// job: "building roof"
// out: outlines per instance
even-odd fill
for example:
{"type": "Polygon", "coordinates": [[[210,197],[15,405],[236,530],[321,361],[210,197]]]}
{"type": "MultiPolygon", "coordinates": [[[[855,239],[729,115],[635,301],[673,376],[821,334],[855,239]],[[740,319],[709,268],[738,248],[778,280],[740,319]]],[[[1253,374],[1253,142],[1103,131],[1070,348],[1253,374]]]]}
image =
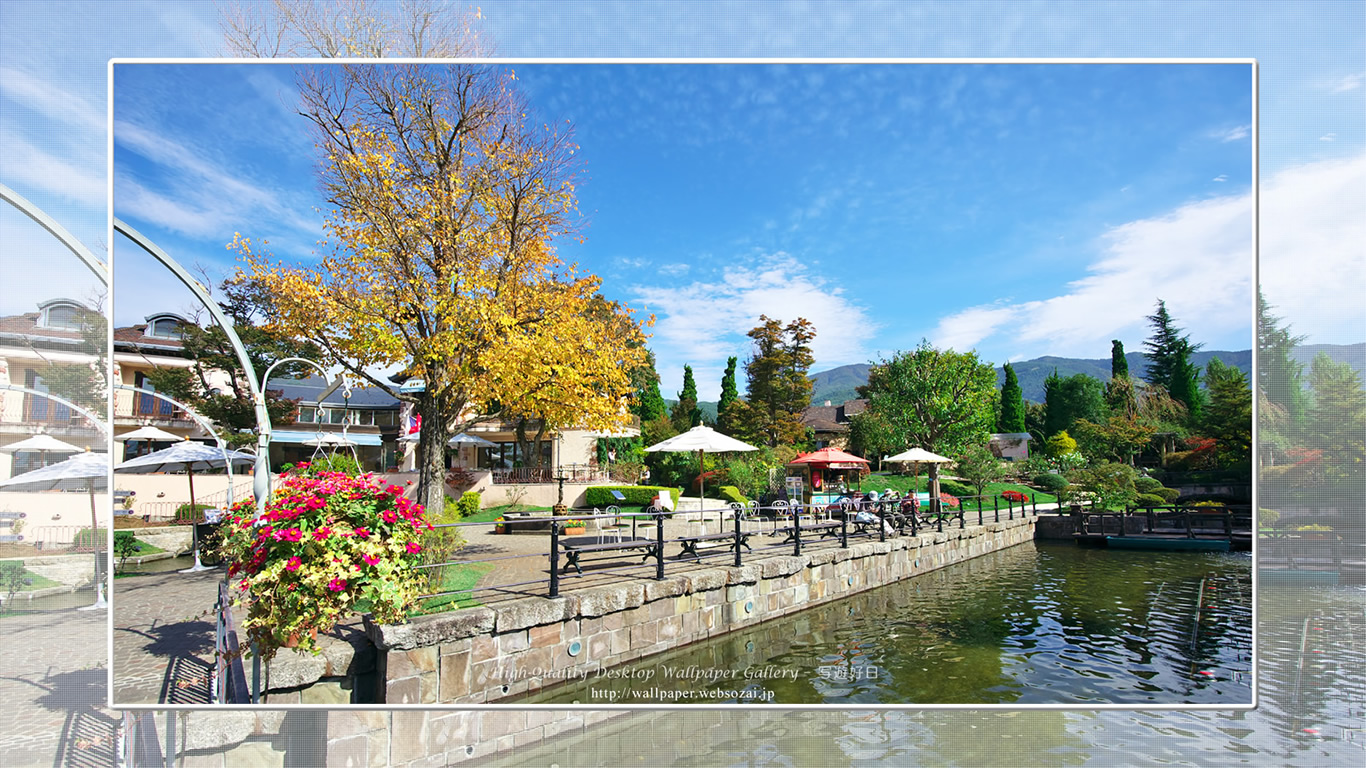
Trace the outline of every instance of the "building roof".
{"type": "Polygon", "coordinates": [[[181,352],[185,349],[183,339],[175,338],[150,337],[146,335],[147,323],[115,328],[113,332],[113,339],[116,347],[181,352]]]}
{"type": "Polygon", "coordinates": [[[846,432],[848,428],[848,423],[851,417],[866,410],[867,399],[855,399],[846,401],[839,405],[830,405],[810,406],[803,411],[801,418],[803,424],[817,432],[846,432]]]}
{"type": "Polygon", "coordinates": [[[84,343],[84,339],[80,330],[44,327],[37,325],[40,317],[39,311],[15,315],[0,317],[0,337],[28,341],[45,341],[65,345],[84,343]]]}

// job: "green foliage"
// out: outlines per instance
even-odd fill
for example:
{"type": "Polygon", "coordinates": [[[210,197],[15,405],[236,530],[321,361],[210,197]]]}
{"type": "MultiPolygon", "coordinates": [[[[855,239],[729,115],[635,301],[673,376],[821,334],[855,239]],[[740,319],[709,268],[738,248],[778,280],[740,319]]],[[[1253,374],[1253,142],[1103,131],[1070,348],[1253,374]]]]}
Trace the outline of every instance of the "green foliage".
{"type": "Polygon", "coordinates": [[[1001,461],[984,445],[970,445],[961,453],[956,462],[956,474],[966,480],[975,489],[972,495],[981,496],[989,483],[1003,479],[1006,473],[1001,461]]]}
{"type": "Polygon", "coordinates": [[[1268,528],[1273,527],[1280,518],[1280,514],[1277,510],[1265,508],[1259,508],[1258,513],[1258,523],[1260,528],[1268,528]]]}
{"type": "Polygon", "coordinates": [[[118,559],[118,570],[122,572],[128,558],[137,554],[141,551],[142,547],[131,531],[116,531],[114,535],[113,553],[118,559]]]}
{"type": "Polygon", "coordinates": [[[89,528],[83,528],[78,530],[73,540],[73,546],[82,549],[103,549],[106,544],[105,532],[101,530],[93,530],[89,528]]]}
{"type": "Polygon", "coordinates": [[[1296,527],[1292,530],[1304,532],[1330,532],[1334,530],[1332,527],[1324,524],[1304,524],[1296,527]]]}
{"type": "Polygon", "coordinates": [[[5,605],[8,606],[12,604],[14,594],[33,583],[32,577],[26,570],[22,561],[10,560],[0,561],[0,587],[6,594],[5,605]]]}
{"type": "Polygon", "coordinates": [[[1167,503],[1171,503],[1177,500],[1181,494],[1180,490],[1164,487],[1160,487],[1150,492],[1160,497],[1167,503]]]}
{"type": "Polygon", "coordinates": [[[1088,457],[1132,463],[1133,456],[1150,443],[1156,432],[1155,428],[1143,423],[1136,418],[1115,414],[1096,422],[1086,419],[1079,419],[1073,424],[1080,448],[1088,457]]]}
{"type": "Polygon", "coordinates": [[[1139,508],[1158,507],[1166,505],[1167,502],[1160,496],[1147,493],[1139,493],[1134,501],[1133,506],[1139,508]]]}
{"type": "Polygon", "coordinates": [[[728,502],[740,503],[742,506],[748,502],[748,498],[734,486],[726,485],[719,488],[718,493],[718,497],[728,502]]]}
{"type": "Polygon", "coordinates": [[[653,498],[662,492],[667,492],[671,495],[676,509],[682,488],[673,487],[626,485],[616,486],[605,485],[588,487],[585,492],[585,502],[590,507],[603,507],[611,505],[621,505],[645,507],[650,505],[653,498]],[[620,491],[625,498],[619,502],[612,494],[613,491],[620,491]]]}
{"type": "Polygon", "coordinates": [[[1328,482],[1360,490],[1366,482],[1366,394],[1359,376],[1349,364],[1333,362],[1325,353],[1320,353],[1312,361],[1309,380],[1313,391],[1307,422],[1307,440],[1310,448],[1322,451],[1322,473],[1328,482]]]}
{"type": "Polygon", "coordinates": [[[358,477],[363,473],[359,463],[347,452],[338,451],[321,455],[309,461],[283,467],[285,472],[292,475],[307,477],[315,477],[325,472],[338,472],[351,477],[358,477]]]}
{"type": "Polygon", "coordinates": [[[1252,448],[1252,394],[1247,378],[1240,370],[1225,365],[1217,357],[1211,359],[1206,369],[1205,379],[1208,390],[1209,403],[1203,412],[1199,426],[1202,433],[1215,441],[1216,464],[1220,467],[1233,467],[1250,463],[1252,448]]]}
{"type": "Polygon", "coordinates": [[[869,401],[868,408],[885,422],[887,437],[897,447],[917,446],[940,454],[955,455],[973,443],[986,443],[993,423],[993,410],[996,396],[994,367],[979,360],[975,352],[963,353],[935,349],[925,340],[913,352],[898,352],[891,358],[871,367],[867,386],[859,390],[869,401]]]}
{"type": "Polygon", "coordinates": [[[1105,462],[1078,471],[1075,478],[1076,484],[1095,497],[1097,506],[1104,509],[1118,510],[1131,507],[1138,496],[1134,483],[1137,473],[1133,468],[1127,465],[1114,462],[1105,462]]]}
{"type": "Polygon", "coordinates": [[[1005,379],[1000,394],[1000,408],[997,425],[997,431],[1003,433],[1022,433],[1026,431],[1025,409],[1022,392],[1015,370],[1010,363],[1005,363],[1004,368],[1005,379]]]}
{"type": "Polygon", "coordinates": [[[659,389],[659,376],[655,367],[655,358],[653,352],[647,351],[645,363],[632,370],[631,379],[634,394],[631,409],[637,416],[642,424],[667,416],[667,408],[659,389]]]}
{"type": "Polygon", "coordinates": [[[697,388],[691,366],[684,366],[683,390],[679,392],[678,399],[671,411],[670,417],[675,429],[679,432],[684,432],[702,423],[701,412],[698,407],[698,401],[697,388]]]}
{"type": "Polygon", "coordinates": [[[1045,449],[1048,455],[1056,458],[1067,454],[1076,453],[1078,448],[1077,441],[1070,436],[1064,429],[1052,435],[1047,441],[1045,445],[1045,449]]]}
{"type": "Polygon", "coordinates": [[[461,518],[467,518],[472,517],[480,511],[482,504],[481,494],[473,491],[466,491],[462,495],[458,503],[459,513],[461,518]]]}
{"type": "Polygon", "coordinates": [[[1277,429],[1287,436],[1296,434],[1303,423],[1308,410],[1308,397],[1303,385],[1303,365],[1292,357],[1294,348],[1304,341],[1305,337],[1292,335],[1288,325],[1282,326],[1281,319],[1270,313],[1271,308],[1259,290],[1258,295],[1257,330],[1258,356],[1257,385],[1261,396],[1285,416],[1284,424],[1277,424],[1277,429]]]}
{"type": "Polygon", "coordinates": [[[645,456],[644,447],[640,438],[632,437],[603,437],[596,440],[595,451],[599,465],[604,467],[626,462],[642,462],[645,456]]]}
{"type": "Polygon", "coordinates": [[[1096,421],[1101,418],[1104,408],[1103,386],[1098,379],[1084,374],[1078,374],[1065,378],[1059,377],[1055,371],[1045,382],[1045,432],[1051,435],[1072,429],[1075,423],[1081,419],[1096,421]]]}
{"type": "Polygon", "coordinates": [[[1192,421],[1198,423],[1203,405],[1203,400],[1199,387],[1199,370],[1191,361],[1191,355],[1203,346],[1191,343],[1188,335],[1182,335],[1182,329],[1176,326],[1165,306],[1165,302],[1159,299],[1156,312],[1146,318],[1153,329],[1153,335],[1143,343],[1149,362],[1146,375],[1148,381],[1167,390],[1173,398],[1185,406],[1192,421]]]}
{"type": "Polygon", "coordinates": [[[1129,369],[1127,359],[1125,355],[1123,344],[1120,340],[1112,340],[1111,367],[1111,378],[1123,378],[1127,379],[1129,375],[1129,369]]]}
{"type": "Polygon", "coordinates": [[[899,452],[897,439],[893,432],[890,422],[880,413],[872,410],[865,410],[850,417],[848,435],[850,452],[856,455],[867,457],[879,457],[899,452]]]}
{"type": "Polygon", "coordinates": [[[978,495],[973,487],[958,481],[951,479],[940,479],[940,491],[957,497],[964,498],[978,495]]]}
{"type": "Polygon", "coordinates": [[[1139,493],[1153,493],[1162,486],[1161,482],[1154,478],[1146,476],[1140,476],[1135,478],[1134,482],[1135,488],[1139,493]]]}
{"type": "Polygon", "coordinates": [[[743,423],[744,439],[772,447],[800,442],[805,438],[806,429],[801,420],[801,414],[810,404],[812,385],[808,372],[814,360],[811,350],[811,343],[816,334],[814,327],[807,319],[799,318],[784,327],[781,321],[760,315],[760,324],[746,334],[754,342],[754,352],[746,364],[747,384],[747,398],[738,417],[743,423]]]}
{"type": "Polygon", "coordinates": [[[1037,486],[1044,491],[1055,494],[1062,490],[1068,483],[1067,478],[1060,474],[1048,473],[1041,473],[1032,478],[1033,484],[1037,486]]]}
{"type": "Polygon", "coordinates": [[[175,524],[186,524],[203,522],[205,518],[203,513],[207,510],[214,509],[213,505],[198,503],[193,505],[186,503],[177,507],[175,511],[173,520],[175,524]]]}
{"type": "Polygon", "coordinates": [[[717,431],[733,436],[741,430],[738,390],[736,380],[736,369],[738,361],[736,357],[729,357],[722,377],[720,398],[717,404],[717,431]]]}

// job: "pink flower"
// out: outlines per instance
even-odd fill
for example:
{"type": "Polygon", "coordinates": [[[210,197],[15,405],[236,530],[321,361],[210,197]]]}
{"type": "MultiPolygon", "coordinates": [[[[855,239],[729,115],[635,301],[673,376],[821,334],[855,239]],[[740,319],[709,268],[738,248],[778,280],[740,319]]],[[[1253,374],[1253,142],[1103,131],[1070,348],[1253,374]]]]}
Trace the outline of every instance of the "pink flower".
{"type": "Polygon", "coordinates": [[[391,524],[397,522],[397,514],[392,510],[386,510],[381,515],[384,521],[391,524]]]}
{"type": "Polygon", "coordinates": [[[367,538],[371,535],[369,531],[365,527],[355,528],[354,535],[359,538],[367,538]]]}
{"type": "Polygon", "coordinates": [[[372,566],[377,564],[379,562],[379,558],[377,557],[365,554],[361,554],[361,559],[367,564],[372,566]]]}
{"type": "Polygon", "coordinates": [[[312,534],[314,539],[318,541],[324,541],[330,536],[332,532],[330,528],[326,526],[319,526],[312,534]]]}
{"type": "Polygon", "coordinates": [[[415,542],[408,542],[406,545],[407,552],[411,554],[415,554],[421,551],[422,549],[421,545],[420,545],[415,542]]]}
{"type": "Polygon", "coordinates": [[[345,579],[335,578],[328,583],[327,588],[332,591],[337,592],[345,590],[347,586],[347,582],[345,579]]]}
{"type": "Polygon", "coordinates": [[[302,531],[298,528],[291,528],[283,531],[277,531],[275,535],[276,539],[282,541],[296,542],[302,539],[302,531]]]}
{"type": "Polygon", "coordinates": [[[286,565],[286,570],[293,572],[298,570],[302,563],[301,559],[296,556],[290,558],[286,565]]]}

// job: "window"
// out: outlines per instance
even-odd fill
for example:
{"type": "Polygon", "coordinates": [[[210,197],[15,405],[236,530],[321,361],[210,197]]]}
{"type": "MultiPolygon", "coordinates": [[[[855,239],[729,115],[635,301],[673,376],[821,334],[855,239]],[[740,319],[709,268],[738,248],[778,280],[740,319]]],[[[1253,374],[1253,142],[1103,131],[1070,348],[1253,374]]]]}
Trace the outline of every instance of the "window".
{"type": "Polygon", "coordinates": [[[352,418],[351,423],[355,425],[368,426],[373,426],[373,411],[352,411],[352,418]]]}
{"type": "Polygon", "coordinates": [[[82,308],[74,304],[63,303],[50,305],[43,310],[39,323],[39,327],[67,330],[81,330],[83,318],[82,308]]]}
{"type": "Polygon", "coordinates": [[[337,425],[344,423],[346,416],[346,410],[341,408],[323,408],[322,410],[325,416],[325,422],[321,418],[318,423],[325,423],[337,425]]]}
{"type": "Polygon", "coordinates": [[[393,426],[398,423],[396,411],[388,410],[383,410],[374,412],[374,424],[377,426],[393,426]]]}
{"type": "Polygon", "coordinates": [[[318,409],[315,407],[307,407],[301,406],[298,411],[297,421],[301,423],[315,423],[317,419],[317,413],[318,409]]]}
{"type": "Polygon", "coordinates": [[[181,330],[182,320],[169,316],[162,316],[149,319],[145,332],[146,336],[155,338],[168,339],[180,339],[183,335],[181,330]]]}

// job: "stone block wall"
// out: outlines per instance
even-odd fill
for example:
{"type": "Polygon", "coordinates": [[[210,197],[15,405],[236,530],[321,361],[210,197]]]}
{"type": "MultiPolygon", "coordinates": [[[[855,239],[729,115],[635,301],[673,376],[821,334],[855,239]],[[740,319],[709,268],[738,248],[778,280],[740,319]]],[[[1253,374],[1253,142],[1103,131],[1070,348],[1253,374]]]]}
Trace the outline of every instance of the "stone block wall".
{"type": "Polygon", "coordinates": [[[558,598],[530,597],[418,619],[403,625],[367,625],[367,632],[379,650],[376,701],[387,704],[452,705],[494,702],[685,645],[1027,541],[1034,537],[1034,518],[854,544],[846,549],[827,549],[796,556],[772,556],[738,567],[714,567],[669,576],[662,580],[633,581],[570,592],[558,598]]]}

